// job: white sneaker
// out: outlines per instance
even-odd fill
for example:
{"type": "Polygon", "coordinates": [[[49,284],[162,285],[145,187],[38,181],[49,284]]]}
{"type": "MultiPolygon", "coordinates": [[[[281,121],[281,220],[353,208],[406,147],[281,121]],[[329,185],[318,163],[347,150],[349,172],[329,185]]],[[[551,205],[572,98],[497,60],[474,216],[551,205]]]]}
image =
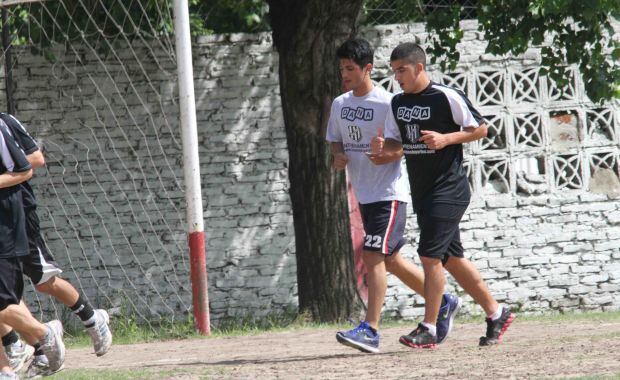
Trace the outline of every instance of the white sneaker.
{"type": "Polygon", "coordinates": [[[95,324],[91,327],[85,328],[91,337],[96,355],[101,356],[107,353],[112,343],[112,335],[109,326],[109,315],[105,310],[101,309],[94,310],[95,316],[95,324]]]}
{"type": "Polygon", "coordinates": [[[34,348],[26,344],[20,339],[16,342],[4,347],[11,368],[17,373],[24,365],[34,354],[34,348]]]}
{"type": "Polygon", "coordinates": [[[40,346],[48,360],[50,371],[55,372],[61,369],[63,365],[65,357],[65,347],[62,340],[63,332],[63,328],[61,322],[57,320],[53,320],[44,324],[48,327],[48,332],[44,338],[40,341],[40,346]]]}
{"type": "Polygon", "coordinates": [[[62,366],[55,371],[51,371],[47,357],[44,355],[35,355],[26,372],[26,379],[33,379],[40,378],[44,376],[49,376],[65,368],[62,366]]]}

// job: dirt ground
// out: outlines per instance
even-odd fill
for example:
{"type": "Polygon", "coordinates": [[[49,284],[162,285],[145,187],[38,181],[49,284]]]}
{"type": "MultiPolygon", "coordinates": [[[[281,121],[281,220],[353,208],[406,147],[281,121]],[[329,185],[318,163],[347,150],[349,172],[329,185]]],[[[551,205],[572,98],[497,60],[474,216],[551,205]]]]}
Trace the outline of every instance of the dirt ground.
{"type": "Polygon", "coordinates": [[[304,329],[247,336],[170,341],[144,344],[114,346],[106,356],[97,359],[87,348],[67,350],[66,369],[88,368],[93,369],[136,369],[168,373],[154,378],[195,379],[211,378],[238,379],[276,378],[281,379],[407,379],[420,378],[459,379],[538,378],[553,377],[596,376],[620,377],[620,321],[593,321],[543,322],[521,321],[517,318],[504,336],[504,342],[498,346],[481,348],[477,346],[479,336],[483,334],[485,327],[482,323],[458,323],[444,344],[434,350],[411,349],[398,343],[399,336],[410,331],[403,327],[382,329],[380,354],[366,354],[338,344],[335,339],[335,331],[324,329],[304,329]],[[180,375],[169,375],[177,368],[180,375]]]}

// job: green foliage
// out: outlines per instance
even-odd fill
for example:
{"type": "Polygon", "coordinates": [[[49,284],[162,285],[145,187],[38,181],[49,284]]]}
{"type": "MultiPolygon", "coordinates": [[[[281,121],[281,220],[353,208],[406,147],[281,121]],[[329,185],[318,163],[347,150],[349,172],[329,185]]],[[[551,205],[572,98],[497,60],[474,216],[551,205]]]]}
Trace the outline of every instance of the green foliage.
{"type": "Polygon", "coordinates": [[[192,0],[190,7],[190,13],[201,27],[210,32],[215,33],[252,32],[264,31],[269,29],[268,19],[267,21],[268,6],[265,0],[241,0],[237,1],[225,0],[192,0]]]}
{"type": "MultiPolygon", "coordinates": [[[[134,1],[112,0],[105,2],[94,0],[64,1],[48,1],[22,4],[11,8],[11,26],[15,44],[30,44],[38,53],[51,54],[46,48],[55,43],[65,44],[74,41],[86,40],[99,49],[106,49],[108,44],[102,41],[126,38],[130,40],[138,36],[149,37],[171,36],[174,32],[173,9],[173,2],[168,0],[148,0],[134,1]]],[[[221,0],[189,0],[191,35],[202,35],[214,33],[251,32],[266,30],[268,26],[266,17],[268,10],[265,0],[243,0],[239,1],[221,0]]]]}
{"type": "Polygon", "coordinates": [[[108,2],[103,2],[96,0],[84,0],[80,1],[50,1],[22,4],[11,9],[14,34],[18,37],[18,41],[25,41],[44,48],[54,42],[67,43],[71,41],[86,39],[95,42],[103,38],[116,38],[120,36],[131,38],[140,34],[161,35],[169,34],[174,30],[168,0],[152,0],[127,2],[120,0],[112,0],[108,2]]]}
{"type": "MultiPolygon", "coordinates": [[[[498,55],[509,54],[520,55],[530,47],[541,47],[542,63],[542,75],[546,74],[561,88],[568,84],[568,65],[577,64],[579,67],[588,96],[595,102],[620,96],[620,42],[611,38],[614,33],[610,20],[620,17],[620,2],[616,0],[479,0],[477,11],[480,32],[484,33],[488,44],[486,52],[498,55]],[[548,46],[541,46],[544,42],[549,42],[548,46]]],[[[452,6],[451,12],[437,12],[427,19],[427,29],[433,36],[429,51],[432,55],[432,62],[439,60],[443,69],[454,68],[459,57],[456,45],[464,35],[458,24],[460,17],[460,6],[452,6]]]]}
{"type": "Polygon", "coordinates": [[[425,14],[424,0],[405,0],[397,1],[386,7],[386,0],[365,0],[363,8],[363,14],[362,23],[371,24],[388,24],[410,22],[416,22],[423,21],[425,14]]]}

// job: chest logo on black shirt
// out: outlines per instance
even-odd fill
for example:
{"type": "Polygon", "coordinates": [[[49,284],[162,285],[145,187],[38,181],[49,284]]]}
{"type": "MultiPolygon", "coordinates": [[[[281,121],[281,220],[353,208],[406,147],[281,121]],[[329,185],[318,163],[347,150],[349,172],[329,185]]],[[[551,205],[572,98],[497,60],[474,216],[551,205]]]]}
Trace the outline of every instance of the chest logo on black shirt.
{"type": "Polygon", "coordinates": [[[421,106],[407,107],[402,106],[397,108],[397,118],[403,121],[408,122],[412,120],[426,120],[430,119],[431,112],[430,111],[430,107],[419,107],[421,106]]]}
{"type": "Polygon", "coordinates": [[[418,124],[406,124],[405,126],[406,136],[408,140],[413,142],[417,142],[420,137],[420,128],[418,124]]]}
{"type": "Polygon", "coordinates": [[[368,109],[361,107],[354,108],[348,107],[344,107],[341,111],[341,118],[351,121],[355,121],[357,119],[367,121],[373,121],[373,113],[374,115],[373,109],[368,109]]]}
{"type": "Polygon", "coordinates": [[[361,130],[358,126],[354,125],[350,125],[346,128],[348,129],[348,134],[349,138],[357,142],[361,141],[362,135],[361,130]]]}

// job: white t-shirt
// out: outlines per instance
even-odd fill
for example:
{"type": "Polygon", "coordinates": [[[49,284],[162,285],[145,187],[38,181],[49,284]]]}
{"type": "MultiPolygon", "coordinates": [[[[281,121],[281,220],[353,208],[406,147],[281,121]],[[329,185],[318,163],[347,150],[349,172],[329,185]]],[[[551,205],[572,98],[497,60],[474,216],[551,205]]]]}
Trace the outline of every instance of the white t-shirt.
{"type": "Polygon", "coordinates": [[[375,86],[369,93],[361,97],[355,97],[351,91],[339,96],[333,101],[327,129],[326,141],[331,142],[339,142],[343,144],[344,150],[348,158],[347,171],[358,201],[363,204],[394,200],[408,202],[409,196],[408,182],[402,169],[400,160],[384,165],[375,165],[368,158],[365,152],[369,152],[372,138],[376,136],[378,128],[384,128],[385,119],[390,107],[392,95],[381,87],[375,86]]]}

